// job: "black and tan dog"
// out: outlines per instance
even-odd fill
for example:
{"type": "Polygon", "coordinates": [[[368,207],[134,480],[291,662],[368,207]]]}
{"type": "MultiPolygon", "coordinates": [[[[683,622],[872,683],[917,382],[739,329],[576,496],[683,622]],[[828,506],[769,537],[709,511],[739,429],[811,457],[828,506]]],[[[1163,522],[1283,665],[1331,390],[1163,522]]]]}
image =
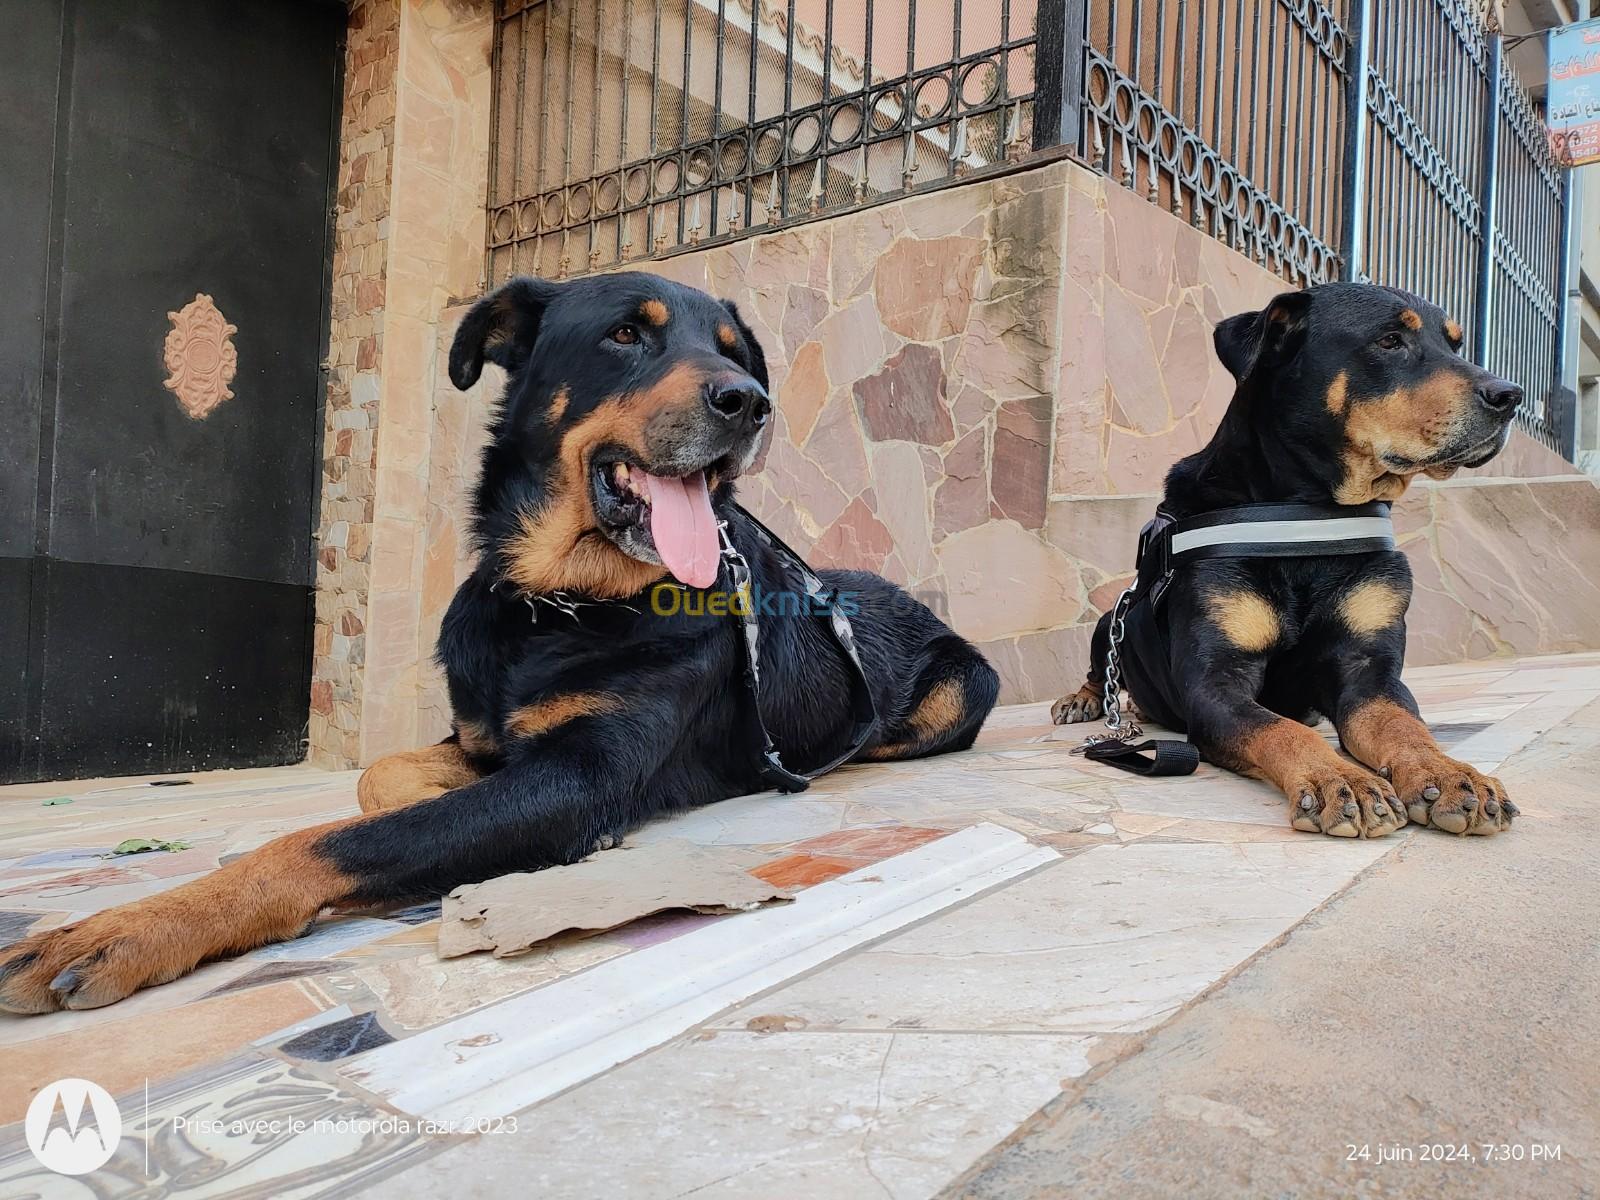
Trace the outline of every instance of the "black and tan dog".
{"type": "MultiPolygon", "coordinates": [[[[1132,677],[1166,679],[1176,696],[1130,694],[1147,716],[1185,730],[1206,760],[1269,781],[1286,794],[1294,828],[1347,837],[1384,835],[1411,821],[1458,833],[1488,834],[1507,829],[1516,811],[1501,783],[1441,753],[1401,677],[1412,579],[1406,556],[1394,550],[1343,557],[1221,558],[1181,566],[1163,596],[1166,646],[1123,645],[1132,677]],[[1332,720],[1351,762],[1304,723],[1318,713],[1332,720]]],[[[1397,499],[1419,473],[1438,479],[1486,462],[1502,449],[1522,392],[1460,358],[1462,331],[1453,319],[1411,294],[1369,285],[1335,284],[1278,296],[1264,311],[1228,318],[1214,332],[1215,351],[1237,381],[1236,393],[1210,445],[1176,464],[1167,477],[1162,509],[1177,518],[1264,501],[1350,506],[1397,499]]],[[[1107,613],[1094,633],[1088,682],[1052,710],[1057,724],[1090,721],[1102,715],[1110,620],[1107,613]]]]}
{"type": "MultiPolygon", "coordinates": [[[[732,481],[755,461],[771,413],[763,353],[732,305],[649,275],[622,274],[555,285],[521,278],[479,302],[462,321],[450,357],[451,380],[464,389],[477,381],[486,358],[509,372],[475,498],[478,563],[448,610],[438,646],[454,709],[455,735],[434,748],[385,758],[364,774],[358,789],[363,815],[283,837],[198,881],[24,940],[0,954],[0,1009],[23,1013],[101,1006],[190,971],[201,962],[300,934],[320,911],[440,895],[461,884],[580,859],[653,816],[763,789],[759,729],[743,674],[743,633],[709,589],[719,581],[719,522],[730,518],[732,481]],[[673,576],[685,602],[652,605],[651,589],[673,576]]],[[[921,605],[882,578],[858,572],[823,572],[851,612],[855,643],[880,721],[857,757],[876,760],[908,758],[968,747],[995,700],[998,678],[981,656],[921,605]]],[[[803,772],[830,762],[852,746],[854,671],[824,620],[783,603],[761,607],[759,708],[788,769],[803,772]]],[[[784,558],[739,519],[728,529],[751,569],[756,594],[790,598],[800,585],[784,558]]]]}

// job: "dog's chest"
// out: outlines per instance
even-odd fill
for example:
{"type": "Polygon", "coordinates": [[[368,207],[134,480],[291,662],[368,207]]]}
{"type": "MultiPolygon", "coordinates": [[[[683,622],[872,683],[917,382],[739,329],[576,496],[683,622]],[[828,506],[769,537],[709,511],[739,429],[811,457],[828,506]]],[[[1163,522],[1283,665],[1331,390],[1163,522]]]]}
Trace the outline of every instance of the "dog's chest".
{"type": "Polygon", "coordinates": [[[1197,623],[1214,627],[1241,646],[1269,650],[1273,658],[1293,657],[1308,649],[1341,649],[1402,628],[1413,588],[1408,561],[1400,552],[1349,557],[1221,561],[1196,565],[1179,624],[1197,623]]]}

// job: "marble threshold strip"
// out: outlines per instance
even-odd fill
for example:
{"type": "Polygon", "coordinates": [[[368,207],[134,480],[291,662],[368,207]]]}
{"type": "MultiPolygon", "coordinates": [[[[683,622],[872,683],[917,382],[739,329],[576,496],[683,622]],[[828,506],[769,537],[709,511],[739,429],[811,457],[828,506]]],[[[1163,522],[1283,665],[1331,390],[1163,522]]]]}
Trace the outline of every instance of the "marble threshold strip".
{"type": "Polygon", "coordinates": [[[995,824],[983,823],[802,891],[793,902],[729,917],[662,943],[644,948],[348,1060],[337,1073],[404,1112],[443,1123],[461,1124],[505,1116],[540,1102],[661,1044],[730,1007],[869,942],[1061,859],[1058,853],[995,824]]]}

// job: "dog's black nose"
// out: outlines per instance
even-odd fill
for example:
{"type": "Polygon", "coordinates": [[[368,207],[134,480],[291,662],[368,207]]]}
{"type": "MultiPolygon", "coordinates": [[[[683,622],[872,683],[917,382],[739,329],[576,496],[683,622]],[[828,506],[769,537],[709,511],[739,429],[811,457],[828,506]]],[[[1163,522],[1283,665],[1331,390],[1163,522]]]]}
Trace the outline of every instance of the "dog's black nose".
{"type": "Polygon", "coordinates": [[[714,386],[707,392],[707,403],[713,413],[722,418],[731,421],[747,421],[757,426],[764,424],[771,410],[771,404],[766,392],[752,380],[745,380],[740,382],[714,386]]]}
{"type": "Polygon", "coordinates": [[[1476,390],[1479,399],[1486,407],[1495,412],[1502,413],[1515,409],[1523,400],[1523,390],[1514,384],[1498,379],[1491,379],[1479,384],[1476,390]]]}

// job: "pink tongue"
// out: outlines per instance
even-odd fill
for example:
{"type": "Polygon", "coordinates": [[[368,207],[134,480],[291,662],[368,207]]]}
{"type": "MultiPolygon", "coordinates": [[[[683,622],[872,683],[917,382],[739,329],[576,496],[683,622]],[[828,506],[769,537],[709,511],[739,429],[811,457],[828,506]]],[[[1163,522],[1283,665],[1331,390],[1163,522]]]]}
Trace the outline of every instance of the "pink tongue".
{"type": "Polygon", "coordinates": [[[703,471],[682,479],[645,474],[651,501],[650,526],[656,549],[665,565],[679,581],[692,587],[707,588],[715,583],[718,572],[719,550],[717,528],[703,471]]]}

